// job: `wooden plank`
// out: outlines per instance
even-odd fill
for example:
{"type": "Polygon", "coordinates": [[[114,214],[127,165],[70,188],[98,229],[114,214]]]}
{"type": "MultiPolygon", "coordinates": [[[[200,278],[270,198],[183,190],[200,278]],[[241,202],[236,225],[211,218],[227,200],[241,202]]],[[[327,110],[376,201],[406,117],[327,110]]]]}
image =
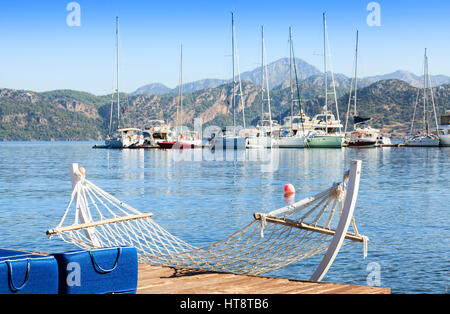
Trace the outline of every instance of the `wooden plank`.
{"type": "Polygon", "coordinates": [[[202,294],[209,293],[220,293],[220,289],[218,288],[221,283],[226,282],[228,286],[232,286],[235,278],[229,277],[225,279],[219,275],[219,276],[207,278],[189,278],[188,281],[182,283],[178,282],[174,282],[171,286],[166,286],[166,289],[163,289],[157,293],[185,294],[190,294],[199,293],[200,290],[202,294]]]}
{"type": "Polygon", "coordinates": [[[282,278],[268,277],[207,272],[208,273],[197,273],[190,271],[180,271],[167,267],[144,265],[139,265],[139,273],[137,293],[142,294],[246,294],[331,294],[339,293],[342,294],[385,294],[390,293],[390,289],[375,287],[355,286],[347,284],[327,283],[308,281],[295,280],[282,278]]]}

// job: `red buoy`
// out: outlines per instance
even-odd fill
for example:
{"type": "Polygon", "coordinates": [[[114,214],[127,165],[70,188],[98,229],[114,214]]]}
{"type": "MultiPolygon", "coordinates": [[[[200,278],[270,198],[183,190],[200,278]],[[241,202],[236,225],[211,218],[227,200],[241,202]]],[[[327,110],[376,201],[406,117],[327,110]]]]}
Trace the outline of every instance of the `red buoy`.
{"type": "Polygon", "coordinates": [[[291,196],[295,194],[295,187],[291,184],[287,184],[284,186],[285,196],[291,196]]]}

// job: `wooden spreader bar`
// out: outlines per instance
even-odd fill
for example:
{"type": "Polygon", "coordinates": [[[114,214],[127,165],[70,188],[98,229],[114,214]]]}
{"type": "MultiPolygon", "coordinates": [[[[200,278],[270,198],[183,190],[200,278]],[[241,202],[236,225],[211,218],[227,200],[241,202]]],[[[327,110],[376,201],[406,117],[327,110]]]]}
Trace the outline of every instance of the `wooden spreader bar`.
{"type": "Polygon", "coordinates": [[[134,215],[130,215],[123,217],[108,219],[103,220],[95,222],[86,223],[73,225],[72,226],[56,228],[47,230],[46,234],[49,235],[55,235],[55,234],[89,228],[103,225],[134,220],[149,218],[154,215],[151,213],[143,213],[145,214],[134,215]]]}
{"type": "MultiPolygon", "coordinates": [[[[298,228],[329,235],[334,236],[336,232],[336,230],[319,227],[301,222],[299,222],[292,220],[270,216],[265,216],[265,221],[272,223],[279,224],[290,227],[298,228]]],[[[353,241],[362,242],[364,241],[362,236],[350,233],[346,233],[345,239],[353,241]]],[[[255,213],[253,217],[257,220],[261,220],[263,215],[259,213],[255,213]]]]}

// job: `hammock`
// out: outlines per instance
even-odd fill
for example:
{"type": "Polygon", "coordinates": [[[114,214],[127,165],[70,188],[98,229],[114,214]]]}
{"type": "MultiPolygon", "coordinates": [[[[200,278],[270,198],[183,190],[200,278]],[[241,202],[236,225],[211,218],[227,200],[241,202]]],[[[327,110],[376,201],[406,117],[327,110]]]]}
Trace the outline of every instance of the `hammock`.
{"type": "Polygon", "coordinates": [[[83,168],[78,169],[78,164],[71,164],[71,173],[73,190],[70,201],[60,222],[56,228],[46,231],[49,237],[56,235],[66,242],[71,243],[83,249],[117,246],[132,246],[138,250],[140,262],[184,269],[257,275],[272,271],[320,253],[326,253],[311,280],[321,281],[342,246],[351,243],[360,242],[364,243],[364,257],[366,256],[368,238],[358,233],[353,213],[358,192],[361,162],[353,161],[350,171],[345,173],[342,182],[333,184],[330,188],[314,196],[266,214],[262,213],[254,213],[254,220],[246,226],[225,239],[204,247],[199,248],[187,243],[173,235],[155,222],[151,213],[143,213],[120,201],[85,178],[83,168]],[[353,232],[348,232],[351,223],[353,232]]]}

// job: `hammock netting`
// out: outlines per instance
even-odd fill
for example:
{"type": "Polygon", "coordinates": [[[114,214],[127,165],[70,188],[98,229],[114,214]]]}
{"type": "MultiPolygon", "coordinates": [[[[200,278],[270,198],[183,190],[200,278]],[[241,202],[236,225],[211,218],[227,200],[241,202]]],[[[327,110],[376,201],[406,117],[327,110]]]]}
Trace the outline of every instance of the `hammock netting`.
{"type": "MultiPolygon", "coordinates": [[[[56,228],[46,231],[49,236],[57,235],[64,241],[75,245],[83,249],[118,246],[132,246],[138,250],[140,262],[156,265],[185,269],[255,275],[266,273],[326,251],[335,232],[343,207],[348,179],[348,172],[341,182],[314,196],[266,214],[254,214],[254,219],[246,226],[227,238],[204,247],[196,247],[173,235],[154,221],[151,213],[145,214],[120,201],[91,182],[78,172],[76,173],[78,180],[73,190],[71,199],[59,224],[56,228]]],[[[364,254],[366,254],[367,237],[360,235],[352,218],[352,232],[346,232],[344,245],[356,242],[364,242],[364,254]]]]}

